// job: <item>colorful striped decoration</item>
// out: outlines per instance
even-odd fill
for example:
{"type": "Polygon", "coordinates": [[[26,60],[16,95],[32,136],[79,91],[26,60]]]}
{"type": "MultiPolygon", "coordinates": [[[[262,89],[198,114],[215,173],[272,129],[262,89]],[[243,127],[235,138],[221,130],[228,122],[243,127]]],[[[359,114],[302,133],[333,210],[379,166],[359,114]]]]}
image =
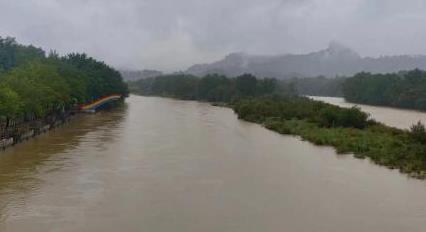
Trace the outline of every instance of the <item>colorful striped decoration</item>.
{"type": "Polygon", "coordinates": [[[116,94],[112,95],[111,95],[99,98],[94,101],[84,104],[80,106],[80,110],[84,112],[94,112],[97,108],[106,103],[112,101],[120,99],[123,96],[116,94]]]}

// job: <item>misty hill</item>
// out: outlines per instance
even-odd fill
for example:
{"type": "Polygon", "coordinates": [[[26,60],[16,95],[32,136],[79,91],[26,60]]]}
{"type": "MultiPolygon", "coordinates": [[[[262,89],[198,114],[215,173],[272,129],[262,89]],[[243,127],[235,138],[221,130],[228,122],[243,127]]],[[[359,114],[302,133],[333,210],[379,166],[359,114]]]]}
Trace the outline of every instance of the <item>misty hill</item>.
{"type": "Polygon", "coordinates": [[[417,68],[422,69],[426,69],[426,56],[411,56],[407,55],[395,56],[383,56],[378,58],[366,57],[361,57],[358,53],[347,47],[336,42],[331,42],[328,48],[320,51],[307,54],[296,55],[292,54],[287,55],[267,56],[251,55],[243,53],[232,53],[221,60],[210,64],[198,64],[191,67],[186,71],[187,73],[200,76],[211,73],[216,73],[231,76],[237,76],[246,73],[250,73],[257,76],[282,78],[301,77],[310,77],[322,75],[327,77],[344,76],[349,76],[362,71],[377,73],[384,73],[397,72],[401,70],[409,70],[417,68]]]}
{"type": "Polygon", "coordinates": [[[143,70],[139,71],[121,70],[120,72],[122,76],[125,81],[136,81],[142,79],[159,76],[161,76],[163,73],[159,71],[153,70],[143,70]]]}

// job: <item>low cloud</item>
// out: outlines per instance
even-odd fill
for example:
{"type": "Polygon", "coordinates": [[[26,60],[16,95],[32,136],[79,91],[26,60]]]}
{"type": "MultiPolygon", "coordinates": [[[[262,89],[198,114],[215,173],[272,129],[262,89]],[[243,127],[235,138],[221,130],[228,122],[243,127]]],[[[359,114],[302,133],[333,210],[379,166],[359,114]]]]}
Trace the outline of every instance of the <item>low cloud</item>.
{"type": "Polygon", "coordinates": [[[15,36],[19,41],[40,46],[46,49],[55,49],[61,53],[74,51],[87,53],[117,67],[134,69],[151,68],[169,71],[184,69],[194,63],[207,62],[217,59],[230,52],[240,51],[259,54],[299,53],[317,50],[326,46],[329,41],[336,40],[348,45],[364,55],[375,56],[390,54],[426,54],[426,31],[422,29],[426,22],[426,1],[422,0],[241,0],[76,0],[0,0],[0,36],[15,36]]]}

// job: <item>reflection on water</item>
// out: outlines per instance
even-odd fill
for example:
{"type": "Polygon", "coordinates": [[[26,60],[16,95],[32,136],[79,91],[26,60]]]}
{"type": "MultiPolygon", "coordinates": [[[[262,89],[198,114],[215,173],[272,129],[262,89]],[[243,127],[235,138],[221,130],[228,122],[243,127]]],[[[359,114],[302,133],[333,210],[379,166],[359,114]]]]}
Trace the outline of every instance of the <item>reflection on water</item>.
{"type": "Polygon", "coordinates": [[[386,107],[357,104],[346,102],[344,98],[330,97],[310,97],[313,99],[325,102],[343,107],[347,107],[358,106],[364,111],[370,114],[372,118],[376,120],[384,123],[390,126],[402,129],[408,129],[419,121],[426,123],[426,112],[422,112],[413,110],[409,110],[401,109],[386,107]]]}
{"type": "Polygon", "coordinates": [[[282,136],[250,123],[239,121],[230,109],[215,107],[202,103],[132,96],[127,100],[129,108],[83,116],[65,127],[0,154],[0,231],[232,231],[332,231],[424,231],[426,214],[426,185],[424,181],[410,179],[394,171],[370,164],[367,160],[358,160],[348,156],[337,156],[331,148],[317,147],[290,136],[282,136]]]}

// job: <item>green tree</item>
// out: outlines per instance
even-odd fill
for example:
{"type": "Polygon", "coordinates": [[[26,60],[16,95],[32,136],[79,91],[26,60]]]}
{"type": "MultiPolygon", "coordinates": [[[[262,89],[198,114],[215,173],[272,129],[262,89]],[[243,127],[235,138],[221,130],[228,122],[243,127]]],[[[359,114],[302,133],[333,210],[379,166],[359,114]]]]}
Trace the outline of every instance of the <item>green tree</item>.
{"type": "Polygon", "coordinates": [[[18,94],[7,86],[0,86],[0,116],[2,116],[6,118],[12,118],[18,115],[21,109],[21,102],[18,94]]]}
{"type": "Polygon", "coordinates": [[[256,95],[257,85],[257,78],[250,74],[243,74],[245,75],[238,76],[236,79],[236,89],[238,94],[242,96],[254,96],[256,95]]]}

